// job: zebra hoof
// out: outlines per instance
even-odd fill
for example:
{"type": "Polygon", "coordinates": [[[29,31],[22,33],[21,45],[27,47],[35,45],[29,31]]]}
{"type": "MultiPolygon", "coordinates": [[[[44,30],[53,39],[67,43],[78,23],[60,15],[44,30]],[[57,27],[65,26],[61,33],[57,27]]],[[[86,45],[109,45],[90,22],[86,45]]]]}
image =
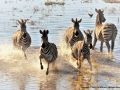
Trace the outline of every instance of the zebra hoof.
{"type": "Polygon", "coordinates": [[[41,69],[43,69],[43,65],[41,65],[41,69]]]}
{"type": "Polygon", "coordinates": [[[48,75],[48,73],[50,72],[46,71],[46,75],[48,75]]]}

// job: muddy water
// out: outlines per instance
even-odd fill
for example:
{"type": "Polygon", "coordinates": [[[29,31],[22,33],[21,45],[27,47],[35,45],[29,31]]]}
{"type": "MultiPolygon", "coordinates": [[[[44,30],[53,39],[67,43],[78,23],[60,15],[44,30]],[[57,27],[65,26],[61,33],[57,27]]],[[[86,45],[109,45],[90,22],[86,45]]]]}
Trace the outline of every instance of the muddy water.
{"type": "MultiPolygon", "coordinates": [[[[104,87],[105,90],[110,86],[114,88],[114,90],[119,90],[120,84],[120,66],[119,68],[120,62],[119,57],[120,49],[119,42],[120,36],[119,31],[120,27],[119,23],[120,5],[116,3],[110,4],[112,3],[104,3],[104,1],[94,0],[89,0],[87,3],[82,0],[64,0],[65,5],[51,5],[45,6],[45,0],[8,0],[0,1],[0,29],[1,33],[0,34],[0,90],[80,90],[81,87],[88,89],[87,87],[90,86],[89,90],[93,90],[98,87],[104,87]],[[70,50],[65,48],[63,37],[65,30],[70,26],[72,26],[71,18],[78,18],[78,19],[82,18],[82,22],[80,23],[80,27],[81,31],[88,29],[94,30],[96,14],[94,8],[100,8],[104,9],[106,19],[106,23],[111,22],[117,26],[118,30],[118,34],[115,43],[115,47],[114,51],[112,55],[107,54],[107,49],[104,44],[104,53],[99,53],[99,49],[100,43],[98,42],[94,51],[91,50],[91,58],[93,65],[93,70],[94,71],[90,72],[88,62],[84,61],[81,73],[76,70],[76,62],[71,59],[70,50]],[[41,70],[40,68],[38,56],[38,50],[41,43],[39,31],[44,29],[48,29],[50,33],[49,34],[49,41],[54,42],[58,46],[59,54],[54,66],[50,65],[50,73],[47,77],[45,74],[46,70],[46,63],[44,63],[44,70],[41,70]],[[25,60],[21,51],[14,50],[11,42],[11,37],[15,31],[19,29],[19,24],[15,21],[22,18],[24,19],[28,18],[29,20],[27,23],[27,30],[30,34],[32,39],[32,43],[30,48],[26,51],[28,59],[29,60],[25,60]],[[88,13],[93,13],[93,17],[89,19],[88,13]]],[[[98,88],[102,90],[103,88],[98,88]]]]}

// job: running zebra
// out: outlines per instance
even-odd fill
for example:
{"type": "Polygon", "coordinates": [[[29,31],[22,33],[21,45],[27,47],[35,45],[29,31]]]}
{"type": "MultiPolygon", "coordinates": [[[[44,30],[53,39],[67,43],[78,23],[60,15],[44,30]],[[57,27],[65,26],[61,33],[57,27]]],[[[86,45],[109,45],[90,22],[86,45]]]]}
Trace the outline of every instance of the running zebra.
{"type": "Polygon", "coordinates": [[[102,10],[98,9],[100,10],[95,9],[96,13],[97,11],[96,24],[94,32],[94,37],[93,48],[93,50],[96,44],[97,40],[101,41],[100,51],[102,52],[103,50],[103,42],[105,42],[108,49],[108,51],[109,53],[111,49],[111,52],[113,52],[115,39],[116,39],[117,33],[118,31],[116,27],[113,23],[110,23],[102,24],[103,21],[104,23],[106,19],[105,18],[102,10]],[[111,48],[109,42],[111,39],[111,48]]]}
{"type": "Polygon", "coordinates": [[[57,59],[58,53],[56,45],[54,43],[50,43],[48,40],[48,35],[49,31],[47,30],[42,30],[44,31],[40,30],[40,34],[42,34],[41,38],[42,40],[42,44],[40,48],[39,57],[40,61],[41,69],[43,69],[42,60],[40,59],[45,59],[46,62],[48,62],[48,67],[47,68],[46,75],[48,75],[49,71],[49,64],[53,62],[57,59]]]}
{"type": "Polygon", "coordinates": [[[26,49],[31,45],[31,38],[26,29],[26,22],[28,19],[23,20],[22,18],[20,22],[18,19],[18,23],[20,24],[20,29],[15,32],[12,37],[12,42],[14,47],[18,49],[21,49],[24,53],[25,59],[27,59],[27,57],[25,53],[26,49]]]}
{"type": "MultiPolygon", "coordinates": [[[[92,65],[90,59],[90,50],[92,47],[92,35],[91,37],[92,31],[88,30],[86,30],[85,32],[84,30],[85,36],[83,41],[78,41],[73,45],[72,50],[72,54],[73,58],[77,60],[77,61],[78,68],[81,68],[81,62],[85,59],[87,59],[90,66],[90,70],[92,70],[92,65]]],[[[74,34],[74,37],[77,37],[78,35],[76,30],[76,34],[74,34]]]]}
{"type": "Polygon", "coordinates": [[[83,40],[83,35],[79,28],[80,25],[79,24],[82,20],[83,19],[77,20],[77,19],[76,17],[76,22],[72,17],[71,21],[75,24],[74,25],[73,27],[69,27],[66,31],[64,35],[65,40],[67,44],[68,47],[70,44],[71,48],[74,44],[76,42],[79,40],[83,40]],[[72,38],[73,32],[76,31],[74,32],[78,31],[78,36],[79,36],[77,40],[77,41],[73,39],[72,38]],[[72,40],[72,41],[71,42],[71,40],[72,40]]]}

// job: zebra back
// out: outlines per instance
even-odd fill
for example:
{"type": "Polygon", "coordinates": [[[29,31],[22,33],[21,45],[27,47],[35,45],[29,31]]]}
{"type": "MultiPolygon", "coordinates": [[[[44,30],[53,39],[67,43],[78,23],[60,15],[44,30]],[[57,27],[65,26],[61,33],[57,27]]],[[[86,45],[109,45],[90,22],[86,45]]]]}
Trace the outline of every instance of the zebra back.
{"type": "Polygon", "coordinates": [[[72,38],[72,34],[74,31],[74,27],[69,27],[66,31],[64,35],[65,40],[68,45],[71,38],[72,38]]]}
{"type": "Polygon", "coordinates": [[[115,25],[111,23],[108,23],[103,25],[102,33],[104,40],[104,41],[115,40],[117,33],[117,29],[115,25]]]}
{"type": "Polygon", "coordinates": [[[72,48],[72,56],[77,60],[79,59],[77,58],[81,56],[81,52],[82,54],[84,59],[85,58],[89,60],[90,58],[90,49],[88,44],[87,44],[83,41],[79,41],[75,43],[72,48]],[[79,52],[79,56],[78,55],[79,52]]]}
{"type": "Polygon", "coordinates": [[[84,42],[85,41],[79,41],[77,42],[72,46],[71,51],[72,49],[72,53],[73,59],[74,57],[77,61],[79,59],[77,58],[81,56],[81,54],[82,50],[84,42]],[[78,55],[79,52],[79,56],[78,55]]]}

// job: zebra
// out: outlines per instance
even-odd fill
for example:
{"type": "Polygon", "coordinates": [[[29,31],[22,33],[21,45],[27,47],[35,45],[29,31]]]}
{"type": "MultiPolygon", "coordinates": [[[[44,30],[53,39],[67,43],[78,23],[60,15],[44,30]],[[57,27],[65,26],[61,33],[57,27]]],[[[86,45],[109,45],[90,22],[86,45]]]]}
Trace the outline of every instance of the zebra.
{"type": "Polygon", "coordinates": [[[74,25],[73,27],[69,27],[66,31],[64,35],[65,41],[67,43],[67,47],[70,45],[71,48],[76,41],[72,39],[72,35],[74,31],[78,31],[79,36],[79,40],[83,40],[83,38],[84,40],[83,35],[79,28],[80,25],[79,24],[82,20],[83,19],[77,20],[77,19],[76,17],[76,22],[72,17],[71,21],[75,24],[74,25]],[[71,41],[72,40],[74,41],[71,41]]]}
{"type": "Polygon", "coordinates": [[[23,51],[25,59],[27,59],[27,57],[25,53],[26,49],[31,45],[31,38],[29,34],[26,29],[26,23],[28,19],[23,20],[22,18],[20,22],[18,19],[18,23],[20,24],[20,29],[15,32],[12,37],[12,43],[14,47],[23,51]]]}
{"type": "Polygon", "coordinates": [[[112,23],[108,23],[104,24],[101,23],[106,21],[106,20],[103,13],[105,11],[103,11],[99,9],[100,10],[95,9],[95,10],[97,13],[96,19],[96,23],[94,33],[93,49],[94,50],[97,40],[101,41],[100,52],[104,51],[103,50],[103,42],[105,42],[108,50],[108,54],[109,53],[111,49],[111,52],[113,52],[114,46],[115,41],[117,34],[118,31],[116,26],[112,23]],[[111,39],[111,48],[109,42],[111,39]]]}
{"type": "MultiPolygon", "coordinates": [[[[85,59],[87,59],[90,66],[90,70],[92,71],[92,65],[90,59],[90,50],[92,47],[92,36],[91,36],[93,31],[90,31],[89,29],[85,31],[84,30],[85,36],[83,41],[78,41],[73,45],[71,49],[72,49],[72,57],[77,60],[77,64],[78,68],[81,68],[81,62],[85,59]]],[[[78,36],[77,31],[73,33],[77,33],[73,35],[75,36],[73,37],[77,37],[78,36]]]]}
{"type": "Polygon", "coordinates": [[[42,69],[43,69],[42,60],[40,59],[45,59],[45,60],[48,64],[46,74],[47,76],[49,72],[49,64],[53,62],[57,59],[58,55],[58,53],[56,45],[54,43],[50,43],[48,40],[48,35],[49,31],[47,30],[42,30],[44,31],[40,30],[40,32],[39,30],[40,34],[42,34],[41,38],[42,40],[42,44],[40,48],[39,55],[40,62],[41,68],[42,69]]]}

